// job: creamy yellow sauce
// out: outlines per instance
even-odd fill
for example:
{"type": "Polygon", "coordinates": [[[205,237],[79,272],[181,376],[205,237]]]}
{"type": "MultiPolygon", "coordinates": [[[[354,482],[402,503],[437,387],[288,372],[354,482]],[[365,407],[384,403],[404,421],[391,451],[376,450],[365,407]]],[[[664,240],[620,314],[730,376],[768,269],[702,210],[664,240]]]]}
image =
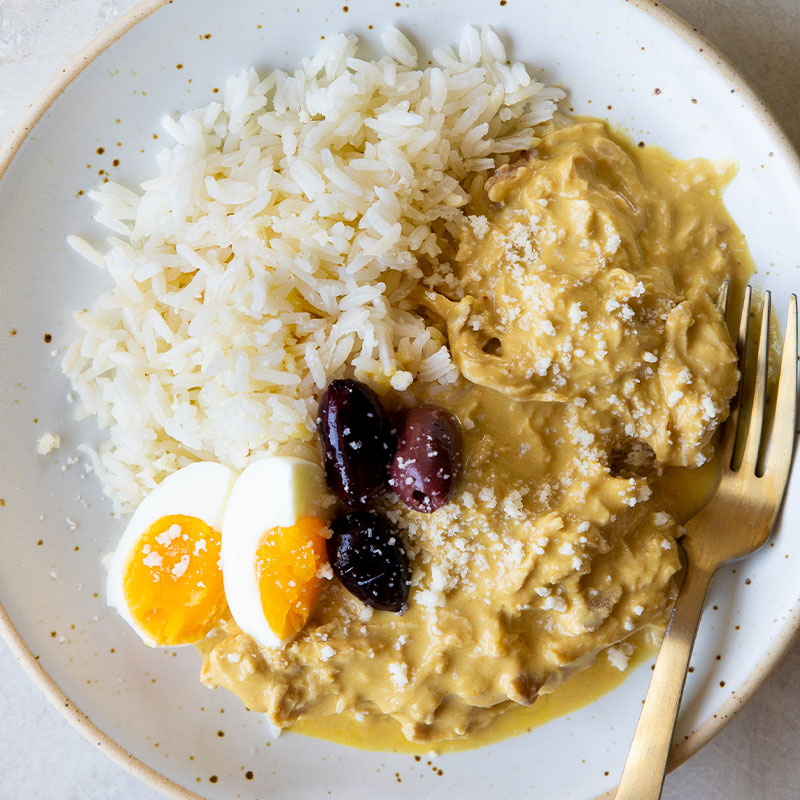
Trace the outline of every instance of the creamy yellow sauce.
{"type": "Polygon", "coordinates": [[[407,545],[413,568],[409,608],[401,615],[367,609],[331,580],[301,635],[281,650],[261,647],[229,620],[204,647],[203,682],[227,688],[279,726],[364,747],[422,752],[473,747],[505,738],[591,702],[625,677],[608,659],[629,669],[648,655],[636,642],[642,631],[663,625],[676,592],[681,526],[712,494],[717,477],[712,439],[737,385],[735,351],[716,303],[722,281],[731,280],[735,299],[753,267],[744,240],[720,200],[733,168],[701,160],[678,162],[661,149],[636,147],[600,122],[560,120],[544,129],[536,152],[470,186],[474,199],[450,269],[427,277],[415,301],[447,334],[451,355],[463,374],[454,384],[414,383],[407,392],[385,397],[387,404],[437,403],[459,417],[464,437],[464,470],[454,500],[431,516],[411,511],[389,496],[381,504],[407,545]]]}
{"type": "MultiPolygon", "coordinates": [[[[531,707],[519,706],[510,708],[483,728],[464,738],[429,744],[411,742],[404,738],[400,724],[388,716],[367,716],[358,720],[350,713],[329,717],[300,720],[290,728],[291,732],[365,750],[415,754],[459,752],[486,746],[529,732],[535,728],[576,711],[594,702],[620,686],[633,671],[656,655],[662,630],[657,628],[638,632],[627,640],[635,646],[626,669],[621,671],[601,655],[593,665],[569,678],[550,694],[541,696],[531,707]]],[[[716,490],[720,476],[719,459],[715,457],[698,469],[666,468],[655,491],[680,522],[684,523],[708,502],[716,490]]]]}
{"type": "Polygon", "coordinates": [[[518,706],[510,708],[494,719],[486,726],[463,738],[433,743],[417,743],[406,740],[398,722],[389,716],[369,717],[358,720],[350,713],[330,717],[302,720],[293,725],[290,732],[325,740],[364,750],[416,754],[461,752],[486,746],[529,732],[535,728],[579,710],[604,696],[622,684],[631,673],[657,653],[656,640],[661,634],[645,630],[633,635],[629,640],[634,648],[626,669],[621,671],[602,656],[589,668],[572,676],[550,694],[544,695],[531,706],[518,706]]]}

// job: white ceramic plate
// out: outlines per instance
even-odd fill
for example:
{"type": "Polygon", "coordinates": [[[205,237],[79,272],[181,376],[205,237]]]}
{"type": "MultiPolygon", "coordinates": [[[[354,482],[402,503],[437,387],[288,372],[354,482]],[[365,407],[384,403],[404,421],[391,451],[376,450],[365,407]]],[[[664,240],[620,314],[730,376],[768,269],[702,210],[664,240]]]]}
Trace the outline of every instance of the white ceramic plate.
{"type": "MultiPolygon", "coordinates": [[[[129,769],[171,796],[306,798],[319,796],[475,798],[493,796],[588,798],[611,789],[620,772],[651,671],[642,667],[619,689],[589,707],[527,735],[483,750],[431,759],[442,774],[410,756],[360,752],[293,735],[271,742],[265,722],[222,691],[211,693],[197,682],[200,658],[193,650],[148,650],[104,602],[102,556],[111,549],[121,531],[95,480],[70,463],[80,442],[98,440],[93,422],[73,423],[59,357],[76,333],[70,312],[89,304],[107,278],[67,250],[64,238],[73,231],[94,239],[105,233],[90,221],[91,203],[77,193],[98,183],[101,168],[132,186],[152,172],[161,115],[206,104],[227,76],[247,65],[292,67],[318,47],[321,35],[341,30],[358,33],[373,47],[382,24],[394,22],[422,47],[456,42],[463,23],[489,23],[510,43],[512,53],[570,91],[566,105],[579,113],[607,116],[639,139],[666,146],[679,157],[735,158],[741,168],[725,199],[748,238],[762,283],[772,288],[783,316],[789,292],[800,288],[800,166],[796,155],[756,97],[710,46],[658,5],[610,0],[460,0],[456,3],[380,0],[239,0],[222,5],[216,0],[158,0],[146,3],[107,32],[66,69],[0,151],[0,280],[0,360],[4,390],[0,403],[2,556],[0,574],[0,629],[35,681],[87,737],[129,769]],[[64,446],[49,458],[35,455],[35,440],[46,431],[60,433],[64,446]]],[[[800,551],[785,523],[766,550],[722,575],[714,586],[697,644],[676,737],[675,764],[703,745],[754,691],[793,639],[800,617],[800,589],[796,564],[800,551]]],[[[789,489],[784,520],[800,513],[800,480],[789,489]]]]}

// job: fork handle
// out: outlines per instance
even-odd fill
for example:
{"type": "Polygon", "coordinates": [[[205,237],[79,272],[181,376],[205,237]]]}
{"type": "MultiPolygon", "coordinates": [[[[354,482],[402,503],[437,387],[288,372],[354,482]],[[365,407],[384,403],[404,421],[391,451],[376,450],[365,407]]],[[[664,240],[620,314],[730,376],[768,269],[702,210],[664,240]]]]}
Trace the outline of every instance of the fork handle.
{"type": "Polygon", "coordinates": [[[706,596],[715,571],[692,566],[690,561],[664,637],[615,799],[620,800],[657,800],[661,795],[669,753],[690,659],[706,596]]]}

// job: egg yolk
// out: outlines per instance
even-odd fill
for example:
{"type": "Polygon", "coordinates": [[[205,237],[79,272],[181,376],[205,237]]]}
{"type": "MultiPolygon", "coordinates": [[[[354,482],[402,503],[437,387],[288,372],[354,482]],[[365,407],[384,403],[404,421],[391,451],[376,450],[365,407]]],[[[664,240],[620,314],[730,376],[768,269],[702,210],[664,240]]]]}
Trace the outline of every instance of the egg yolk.
{"type": "Polygon", "coordinates": [[[160,519],[145,532],[128,558],[123,573],[123,589],[129,612],[136,626],[158,645],[169,646],[193,643],[204,637],[214,626],[226,607],[220,565],[220,533],[199,518],[180,515],[170,515],[160,519]]]}
{"type": "Polygon", "coordinates": [[[325,538],[321,535],[326,525],[321,520],[310,518],[301,518],[293,526],[268,530],[263,535],[256,552],[256,564],[257,578],[264,616],[269,626],[278,638],[287,639],[302,629],[307,621],[321,588],[321,580],[317,572],[327,561],[325,538]]]}

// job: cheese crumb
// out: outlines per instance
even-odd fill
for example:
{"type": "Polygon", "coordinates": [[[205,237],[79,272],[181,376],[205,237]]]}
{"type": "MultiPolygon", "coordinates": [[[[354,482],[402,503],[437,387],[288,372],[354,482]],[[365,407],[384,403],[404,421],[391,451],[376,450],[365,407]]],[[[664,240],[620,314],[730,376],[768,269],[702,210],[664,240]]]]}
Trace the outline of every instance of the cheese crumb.
{"type": "Polygon", "coordinates": [[[392,680],[396,687],[401,688],[408,684],[408,665],[404,662],[393,662],[388,665],[388,670],[392,680]]]}
{"type": "Polygon", "coordinates": [[[414,596],[416,603],[424,607],[429,608],[444,607],[444,596],[441,592],[437,593],[426,589],[416,592],[414,596]]]}
{"type": "Polygon", "coordinates": [[[335,650],[332,646],[325,644],[320,650],[320,659],[325,662],[329,661],[335,654],[335,650]]]}
{"type": "Polygon", "coordinates": [[[316,573],[316,577],[319,579],[332,580],[333,578],[333,571],[330,563],[327,562],[320,566],[316,573]]]}
{"type": "Polygon", "coordinates": [[[60,436],[49,433],[45,433],[37,442],[37,452],[41,455],[46,455],[57,449],[61,446],[61,441],[60,436]]]}
{"type": "Polygon", "coordinates": [[[391,376],[390,381],[391,387],[397,391],[404,391],[409,388],[413,380],[413,375],[409,372],[400,370],[396,372],[391,376]]]}
{"type": "Polygon", "coordinates": [[[142,561],[143,565],[149,567],[159,567],[163,564],[163,559],[161,555],[157,552],[153,551],[146,556],[142,561]]]}
{"type": "Polygon", "coordinates": [[[467,221],[470,225],[477,238],[481,239],[484,238],[489,231],[490,225],[487,218],[482,215],[467,216],[467,221]]]}
{"type": "Polygon", "coordinates": [[[169,545],[172,541],[180,536],[182,532],[181,526],[173,523],[168,529],[157,536],[155,540],[158,544],[165,547],[169,545]]]}
{"type": "Polygon", "coordinates": [[[606,242],[605,249],[606,254],[611,255],[616,253],[621,243],[621,238],[618,233],[614,233],[609,235],[606,242]]]}
{"type": "Polygon", "coordinates": [[[172,575],[176,578],[181,578],[185,573],[188,567],[190,562],[190,558],[188,554],[184,554],[181,558],[179,562],[174,565],[171,571],[172,575]]]}
{"type": "Polygon", "coordinates": [[[670,408],[674,407],[684,396],[684,394],[681,390],[675,389],[669,395],[667,399],[667,403],[670,408]]]}
{"type": "Polygon", "coordinates": [[[495,494],[494,490],[490,487],[485,487],[480,490],[478,495],[479,499],[483,502],[490,508],[495,508],[497,503],[495,494]]]}
{"type": "Polygon", "coordinates": [[[584,319],[587,317],[587,312],[581,309],[581,302],[576,302],[569,307],[568,316],[571,323],[576,326],[584,319]]]}
{"type": "Polygon", "coordinates": [[[567,610],[567,605],[563,598],[551,595],[546,597],[542,605],[542,610],[553,610],[559,612],[563,612],[567,610]]]}
{"type": "Polygon", "coordinates": [[[534,368],[537,375],[541,376],[545,376],[552,362],[551,357],[547,356],[544,356],[537,359],[534,365],[534,368]]]}
{"type": "Polygon", "coordinates": [[[611,665],[622,672],[626,670],[633,652],[633,645],[627,642],[623,642],[606,650],[606,655],[611,665]]]}

